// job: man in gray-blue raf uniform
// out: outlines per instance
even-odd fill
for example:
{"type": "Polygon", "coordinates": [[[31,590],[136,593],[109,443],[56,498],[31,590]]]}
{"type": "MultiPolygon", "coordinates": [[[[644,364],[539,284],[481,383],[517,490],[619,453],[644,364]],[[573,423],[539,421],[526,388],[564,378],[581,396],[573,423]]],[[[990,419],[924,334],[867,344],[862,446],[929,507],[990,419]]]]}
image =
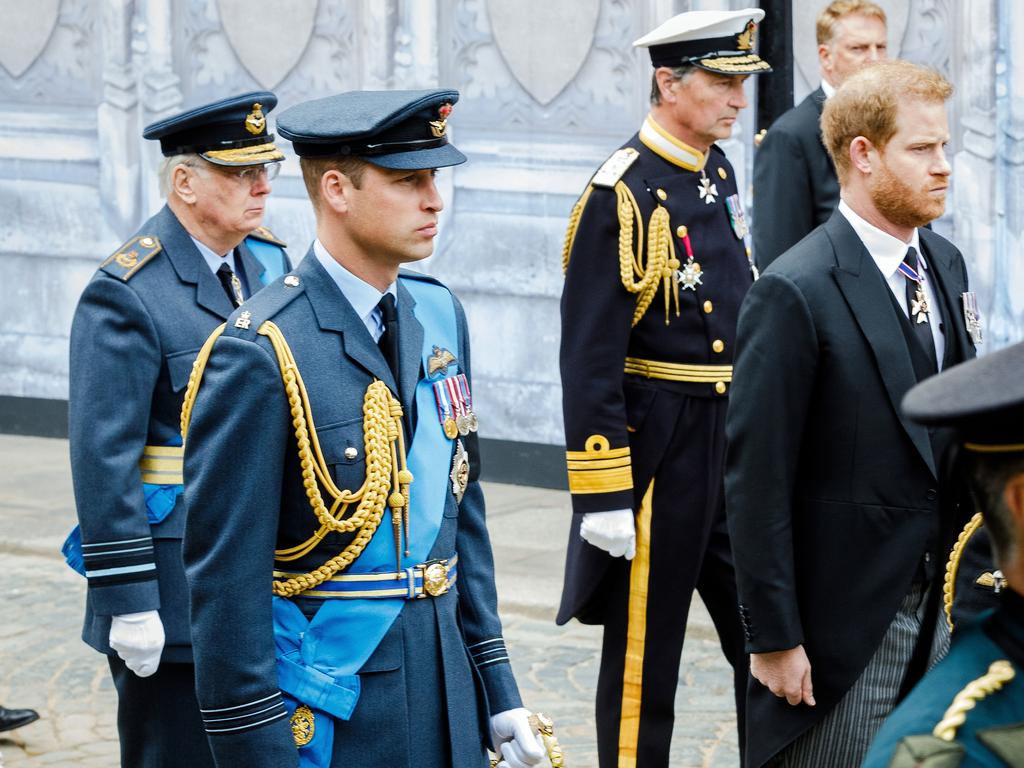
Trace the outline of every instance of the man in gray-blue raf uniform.
{"type": "Polygon", "coordinates": [[[912,768],[916,766],[1021,766],[1024,755],[1024,378],[1024,342],[960,365],[915,386],[902,401],[906,416],[931,428],[955,428],[960,453],[957,474],[968,479],[979,516],[988,531],[1000,569],[988,574],[1000,592],[1000,604],[994,612],[954,633],[950,654],[928,674],[885,722],[863,764],[864,768],[912,768]]]}
{"type": "Polygon", "coordinates": [[[466,159],[447,139],[447,121],[459,94],[454,90],[353,92],[301,104],[283,113],[277,127],[295,146],[317,220],[317,236],[300,266],[237,311],[204,348],[182,412],[188,509],[184,554],[190,593],[200,706],[215,758],[220,767],[485,766],[488,737],[508,768],[549,764],[534,721],[522,706],[498,619],[492,557],[480,487],[466,320],[459,302],[436,280],[398,267],[430,256],[443,203],[434,184],[435,170],[466,159]]]}
{"type": "Polygon", "coordinates": [[[283,157],[267,131],[266,114],[277,104],[274,94],[260,91],[205,105],[147,127],[143,136],[160,140],[164,159],[159,175],[167,204],[102,264],[80,298],[70,337],[70,453],[79,524],[64,547],[70,564],[89,579],[83,640],[107,656],[119,698],[118,721],[122,764],[134,768],[212,765],[195,698],[186,584],[180,555],[185,515],[182,493],[181,405],[194,358],[211,331],[268,279],[287,271],[288,261],[281,244],[261,225],[270,183],[283,157]]]}

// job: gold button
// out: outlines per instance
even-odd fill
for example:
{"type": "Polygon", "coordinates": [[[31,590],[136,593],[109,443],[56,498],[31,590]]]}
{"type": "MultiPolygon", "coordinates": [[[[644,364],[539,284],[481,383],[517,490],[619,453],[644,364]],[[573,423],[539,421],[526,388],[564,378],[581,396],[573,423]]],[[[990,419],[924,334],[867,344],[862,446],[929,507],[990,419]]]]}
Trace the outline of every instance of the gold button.
{"type": "Polygon", "coordinates": [[[715,389],[716,393],[720,394],[724,394],[727,388],[725,382],[720,381],[715,383],[715,389]]]}
{"type": "Polygon", "coordinates": [[[688,230],[685,225],[681,225],[677,228],[676,233],[679,238],[684,238],[688,235],[688,230]]]}
{"type": "Polygon", "coordinates": [[[656,190],[656,194],[659,199],[663,201],[667,199],[667,193],[663,189],[659,188],[656,190]]]}
{"type": "Polygon", "coordinates": [[[344,457],[348,460],[354,460],[358,455],[358,450],[354,447],[350,446],[345,449],[344,453],[344,457]]]}
{"type": "Polygon", "coordinates": [[[713,305],[710,300],[706,300],[703,304],[703,311],[707,314],[712,313],[713,309],[713,305]]]}
{"type": "Polygon", "coordinates": [[[727,174],[724,168],[720,167],[717,170],[718,174],[723,181],[727,178],[727,174]]]}
{"type": "Polygon", "coordinates": [[[719,339],[715,339],[712,344],[712,348],[716,353],[720,353],[724,350],[725,346],[724,342],[719,339]]]}
{"type": "Polygon", "coordinates": [[[144,247],[151,247],[155,244],[155,240],[150,237],[144,237],[140,239],[140,244],[144,247]]]}

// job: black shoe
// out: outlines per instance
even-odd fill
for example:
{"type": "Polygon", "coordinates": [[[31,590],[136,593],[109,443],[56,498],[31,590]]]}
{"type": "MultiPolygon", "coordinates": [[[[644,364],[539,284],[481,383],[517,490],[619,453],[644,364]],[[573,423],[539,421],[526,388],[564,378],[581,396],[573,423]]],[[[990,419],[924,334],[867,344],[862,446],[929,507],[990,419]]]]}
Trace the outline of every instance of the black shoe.
{"type": "Polygon", "coordinates": [[[38,713],[31,709],[10,709],[0,706],[0,732],[11,730],[22,727],[39,719],[38,713]]]}

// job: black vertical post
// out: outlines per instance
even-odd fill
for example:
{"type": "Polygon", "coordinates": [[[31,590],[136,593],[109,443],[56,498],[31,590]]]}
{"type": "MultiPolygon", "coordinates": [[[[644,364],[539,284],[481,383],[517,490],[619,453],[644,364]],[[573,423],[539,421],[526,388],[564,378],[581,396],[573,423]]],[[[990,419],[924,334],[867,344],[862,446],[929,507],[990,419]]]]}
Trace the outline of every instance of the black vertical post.
{"type": "Polygon", "coordinates": [[[773,67],[773,72],[757,77],[757,108],[756,131],[768,128],[775,119],[793,106],[793,69],[792,0],[760,0],[759,5],[765,12],[765,18],[759,28],[759,53],[773,67]]]}

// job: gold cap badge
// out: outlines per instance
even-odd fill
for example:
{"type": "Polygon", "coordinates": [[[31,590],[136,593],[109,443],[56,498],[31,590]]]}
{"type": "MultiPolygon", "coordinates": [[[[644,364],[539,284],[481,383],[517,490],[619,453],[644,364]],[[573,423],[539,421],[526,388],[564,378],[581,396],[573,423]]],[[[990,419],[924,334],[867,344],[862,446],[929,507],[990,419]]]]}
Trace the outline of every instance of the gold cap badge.
{"type": "Polygon", "coordinates": [[[254,135],[259,135],[264,131],[266,124],[266,118],[262,111],[262,107],[260,103],[254,103],[252,110],[245,119],[245,127],[248,132],[254,135]]]}
{"type": "Polygon", "coordinates": [[[753,50],[755,45],[756,25],[752,18],[748,21],[744,31],[737,36],[737,46],[738,50],[745,51],[753,50]]]}
{"type": "Polygon", "coordinates": [[[446,132],[446,126],[447,120],[452,110],[452,104],[448,103],[444,103],[439,108],[439,112],[440,120],[429,122],[432,134],[436,138],[440,138],[444,136],[446,132]]]}

